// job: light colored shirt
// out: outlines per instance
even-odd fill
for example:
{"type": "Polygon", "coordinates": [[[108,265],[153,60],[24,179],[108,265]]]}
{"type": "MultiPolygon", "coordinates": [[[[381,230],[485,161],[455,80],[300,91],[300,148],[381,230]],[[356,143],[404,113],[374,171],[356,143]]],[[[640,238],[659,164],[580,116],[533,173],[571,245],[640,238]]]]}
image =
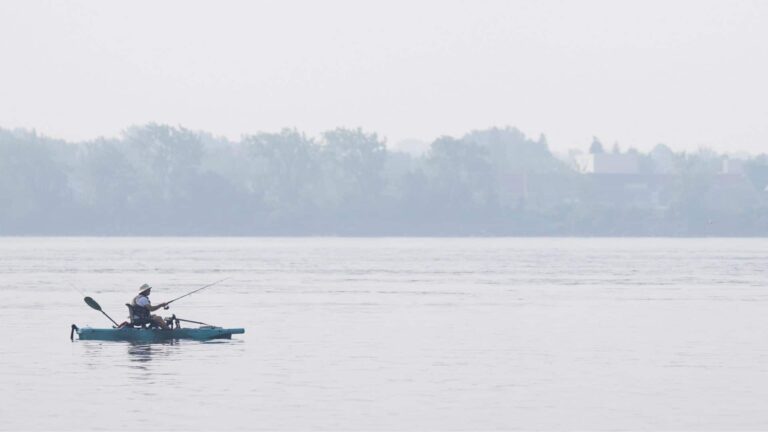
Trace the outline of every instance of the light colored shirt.
{"type": "Polygon", "coordinates": [[[151,304],[149,298],[145,296],[139,296],[136,300],[136,305],[142,307],[148,308],[151,304]]]}

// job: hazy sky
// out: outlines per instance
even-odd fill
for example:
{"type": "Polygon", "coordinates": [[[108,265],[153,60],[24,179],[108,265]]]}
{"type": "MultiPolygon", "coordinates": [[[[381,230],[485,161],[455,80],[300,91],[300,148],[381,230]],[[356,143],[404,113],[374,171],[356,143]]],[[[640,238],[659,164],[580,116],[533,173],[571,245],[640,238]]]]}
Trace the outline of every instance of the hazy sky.
{"type": "Polygon", "coordinates": [[[102,135],[116,135],[128,125],[157,121],[237,138],[242,134],[296,127],[312,134],[339,126],[359,126],[386,136],[391,144],[411,138],[429,141],[442,134],[459,135],[469,130],[496,125],[513,125],[533,136],[545,132],[553,149],[586,148],[595,134],[605,142],[647,149],[661,141],[679,150],[707,146],[723,151],[768,152],[768,1],[345,1],[162,1],[72,1],[48,2],[23,0],[0,2],[0,127],[23,127],[66,139],[87,139],[102,135]]]}

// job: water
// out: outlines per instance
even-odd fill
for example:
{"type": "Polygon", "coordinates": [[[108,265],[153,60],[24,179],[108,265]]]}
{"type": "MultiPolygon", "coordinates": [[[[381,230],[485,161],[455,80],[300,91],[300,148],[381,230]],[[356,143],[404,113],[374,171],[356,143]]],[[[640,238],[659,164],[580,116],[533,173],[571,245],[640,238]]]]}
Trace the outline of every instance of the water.
{"type": "Polygon", "coordinates": [[[211,238],[1,238],[0,243],[0,292],[3,298],[0,355],[0,430],[71,430],[350,429],[361,430],[558,429],[768,429],[768,289],[768,242],[763,239],[453,239],[211,238]],[[153,301],[164,301],[229,275],[233,279],[175,303],[171,311],[181,317],[247,329],[230,341],[134,345],[124,342],[68,341],[70,324],[108,327],[108,319],[87,307],[74,287],[94,297],[115,320],[124,320],[127,302],[143,282],[153,284],[153,301]]]}

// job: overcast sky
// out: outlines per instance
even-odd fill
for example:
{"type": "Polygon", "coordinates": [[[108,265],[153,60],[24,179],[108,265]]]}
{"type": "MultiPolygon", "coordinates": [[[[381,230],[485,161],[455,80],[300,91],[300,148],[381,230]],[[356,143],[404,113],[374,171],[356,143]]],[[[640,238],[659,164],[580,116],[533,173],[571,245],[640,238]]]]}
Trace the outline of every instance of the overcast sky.
{"type": "Polygon", "coordinates": [[[311,134],[339,126],[360,127],[383,134],[391,145],[408,138],[430,141],[442,134],[459,135],[472,129],[510,124],[535,137],[545,132],[553,149],[586,148],[595,134],[607,144],[648,149],[660,141],[680,150],[706,146],[722,151],[768,152],[768,1],[348,1],[207,1],[72,1],[50,2],[24,0],[0,2],[0,126],[33,128],[42,133],[73,140],[116,135],[127,126],[153,121],[205,130],[237,139],[242,134],[296,127],[311,134]]]}

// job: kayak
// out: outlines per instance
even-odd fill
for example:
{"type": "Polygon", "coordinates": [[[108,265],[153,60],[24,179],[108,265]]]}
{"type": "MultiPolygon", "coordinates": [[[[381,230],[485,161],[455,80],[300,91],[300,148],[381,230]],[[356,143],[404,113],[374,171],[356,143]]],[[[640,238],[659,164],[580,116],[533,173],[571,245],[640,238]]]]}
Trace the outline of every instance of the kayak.
{"type": "Polygon", "coordinates": [[[197,328],[178,328],[166,330],[160,329],[132,328],[128,327],[119,329],[115,328],[108,329],[104,328],[92,328],[88,327],[82,328],[73,325],[72,330],[77,333],[80,340],[126,341],[137,342],[156,342],[180,339],[189,339],[201,341],[215,339],[231,339],[233,334],[242,334],[246,331],[242,328],[226,328],[210,326],[206,326],[197,328]]]}

